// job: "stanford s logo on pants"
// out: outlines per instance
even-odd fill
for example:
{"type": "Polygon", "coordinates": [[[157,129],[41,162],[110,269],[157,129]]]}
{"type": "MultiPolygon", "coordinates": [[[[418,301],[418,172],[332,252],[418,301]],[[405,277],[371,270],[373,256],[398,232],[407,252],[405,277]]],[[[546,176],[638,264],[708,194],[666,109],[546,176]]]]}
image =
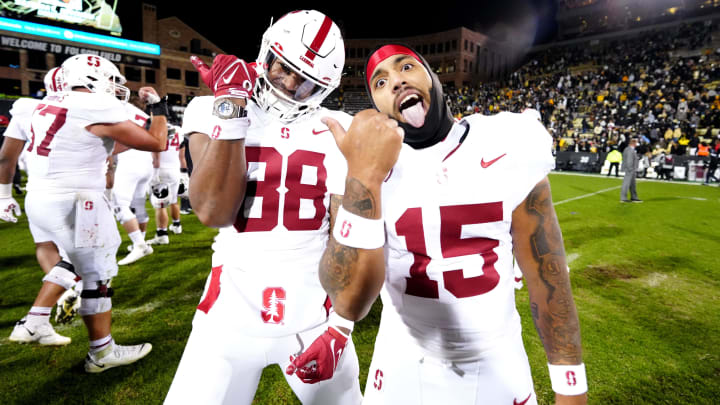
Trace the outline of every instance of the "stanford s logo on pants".
{"type": "Polygon", "coordinates": [[[261,314],[263,322],[273,324],[281,324],[284,319],[284,301],[286,298],[286,293],[284,289],[280,287],[269,287],[263,290],[262,299],[262,307],[261,314]]]}

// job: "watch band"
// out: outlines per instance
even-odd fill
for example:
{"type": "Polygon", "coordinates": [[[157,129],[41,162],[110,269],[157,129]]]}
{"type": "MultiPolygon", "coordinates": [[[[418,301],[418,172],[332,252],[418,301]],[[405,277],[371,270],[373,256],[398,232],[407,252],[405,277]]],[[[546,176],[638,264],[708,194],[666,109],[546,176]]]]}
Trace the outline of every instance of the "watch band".
{"type": "Polygon", "coordinates": [[[243,118],[247,116],[246,110],[241,106],[234,103],[233,101],[226,97],[226,98],[215,99],[213,110],[213,115],[214,115],[221,119],[228,119],[243,118]]]}

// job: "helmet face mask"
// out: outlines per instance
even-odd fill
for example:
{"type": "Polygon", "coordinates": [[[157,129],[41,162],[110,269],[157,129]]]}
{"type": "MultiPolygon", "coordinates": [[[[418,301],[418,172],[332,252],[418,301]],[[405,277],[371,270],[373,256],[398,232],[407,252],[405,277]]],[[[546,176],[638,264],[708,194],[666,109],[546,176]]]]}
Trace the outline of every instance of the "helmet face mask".
{"type": "Polygon", "coordinates": [[[344,46],[339,29],[328,17],[316,11],[299,11],[288,14],[269,27],[264,34],[257,64],[259,75],[253,97],[257,105],[270,115],[285,123],[291,122],[318,109],[322,101],[339,86],[344,64],[344,46]]]}
{"type": "Polygon", "coordinates": [[[82,54],[71,57],[62,64],[63,76],[64,81],[62,87],[66,90],[71,90],[76,87],[83,87],[94,93],[113,95],[125,103],[129,99],[130,91],[124,84],[126,80],[113,63],[106,59],[95,55],[82,54]]]}

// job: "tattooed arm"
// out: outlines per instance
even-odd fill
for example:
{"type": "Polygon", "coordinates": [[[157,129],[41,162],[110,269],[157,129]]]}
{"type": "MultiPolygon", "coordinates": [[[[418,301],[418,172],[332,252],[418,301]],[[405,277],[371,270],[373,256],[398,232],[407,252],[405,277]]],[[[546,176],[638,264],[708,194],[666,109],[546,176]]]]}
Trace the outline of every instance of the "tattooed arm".
{"type": "MultiPolygon", "coordinates": [[[[550,364],[567,365],[574,365],[582,363],[582,356],[579,321],[572,295],[562,236],[552,201],[549,180],[546,178],[537,184],[524,201],[513,211],[512,222],[513,250],[527,283],[533,320],[550,364]]],[[[574,396],[564,396],[556,393],[557,404],[584,404],[587,400],[585,394],[574,396]]]]}
{"type": "Polygon", "coordinates": [[[347,133],[337,120],[329,118],[323,120],[332,133],[339,148],[348,163],[345,191],[342,201],[336,196],[331,205],[331,233],[327,248],[321,260],[319,271],[320,282],[330,297],[337,314],[349,320],[358,321],[366,316],[372,304],[377,297],[384,281],[384,254],[382,248],[372,249],[354,248],[338,243],[332,235],[332,229],[339,205],[349,212],[368,219],[378,219],[382,218],[381,201],[381,185],[398,158],[402,144],[402,130],[398,128],[397,122],[374,110],[365,110],[355,116],[347,133]]]}
{"type": "Polygon", "coordinates": [[[344,318],[354,321],[358,321],[366,316],[378,295],[384,280],[384,258],[383,249],[361,249],[349,247],[337,242],[332,235],[335,216],[340,205],[353,214],[375,219],[380,217],[379,196],[379,184],[375,195],[357,179],[353,177],[348,177],[344,196],[332,196],[330,210],[330,236],[327,247],[321,260],[319,272],[321,284],[330,297],[335,311],[344,318]]]}

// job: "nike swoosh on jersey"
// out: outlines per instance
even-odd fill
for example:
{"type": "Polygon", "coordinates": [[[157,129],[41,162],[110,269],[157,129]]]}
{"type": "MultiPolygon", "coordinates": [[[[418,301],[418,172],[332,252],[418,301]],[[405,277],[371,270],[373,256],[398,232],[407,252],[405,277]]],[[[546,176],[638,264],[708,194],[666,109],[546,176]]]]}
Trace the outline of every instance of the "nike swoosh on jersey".
{"type": "Polygon", "coordinates": [[[487,162],[484,161],[484,158],[481,159],[481,166],[482,168],[486,168],[490,166],[506,155],[506,153],[504,153],[496,158],[487,162]]]}
{"type": "Polygon", "coordinates": [[[525,405],[531,397],[532,393],[530,393],[526,399],[520,402],[517,401],[517,399],[514,399],[513,404],[516,405],[525,405]]]}
{"type": "Polygon", "coordinates": [[[318,135],[322,133],[330,131],[328,130],[330,129],[320,130],[318,131],[314,129],[312,131],[313,135],[318,135]]]}

